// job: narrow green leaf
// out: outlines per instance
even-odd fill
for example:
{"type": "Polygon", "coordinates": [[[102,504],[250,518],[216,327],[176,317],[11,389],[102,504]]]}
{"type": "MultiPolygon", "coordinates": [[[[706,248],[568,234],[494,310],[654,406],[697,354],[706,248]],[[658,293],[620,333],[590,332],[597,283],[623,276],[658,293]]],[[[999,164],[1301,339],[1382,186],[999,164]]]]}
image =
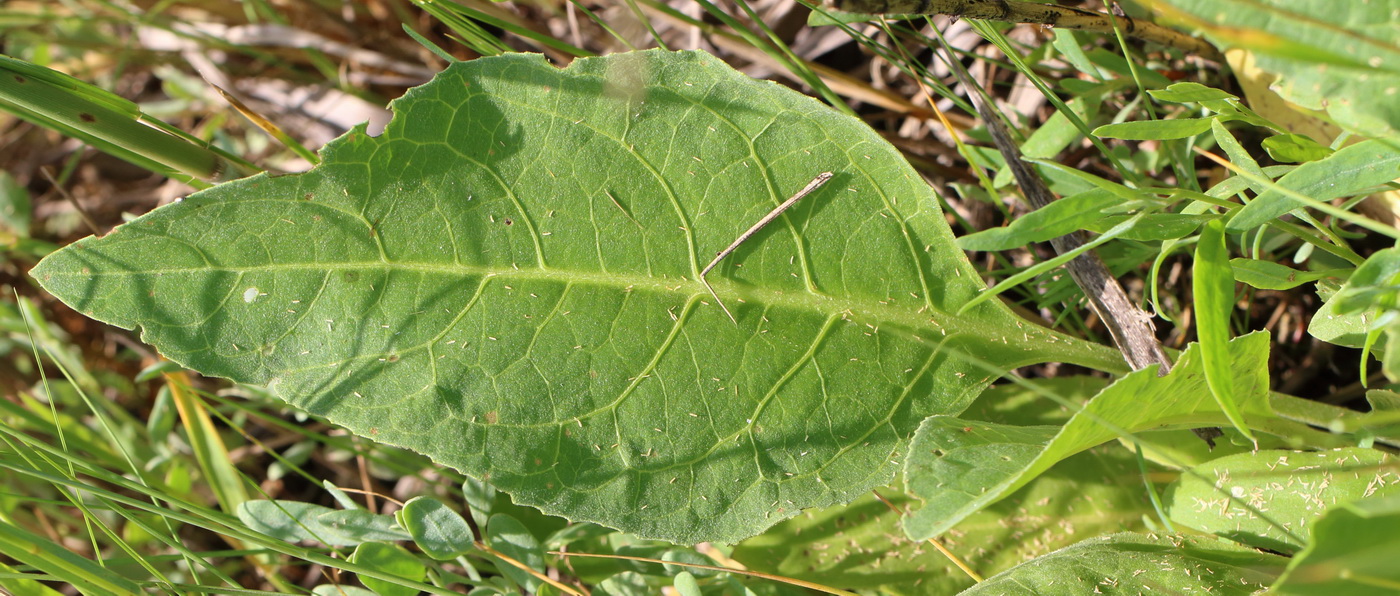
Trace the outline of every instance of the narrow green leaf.
{"type": "Polygon", "coordinates": [[[134,103],[62,73],[0,55],[0,109],[81,140],[115,156],[156,172],[183,178],[189,177],[206,180],[228,179],[247,171],[245,164],[230,161],[217,151],[184,138],[172,135],[142,121],[144,117],[134,103]]]}
{"type": "Polygon", "coordinates": [[[1341,312],[1338,308],[1338,294],[1325,294],[1322,289],[1330,285],[1335,288],[1334,284],[1327,280],[1318,282],[1319,292],[1326,301],[1314,315],[1308,326],[1309,334],[1323,341],[1344,347],[1361,348],[1365,343],[1367,334],[1371,329],[1371,324],[1379,318],[1382,309],[1376,307],[1359,311],[1341,312]]]}
{"type": "Polygon", "coordinates": [[[1032,561],[992,577],[961,594],[965,596],[1038,596],[1042,594],[1155,593],[1208,593],[1215,596],[1248,595],[1260,592],[1272,582],[1286,562],[1284,558],[1217,542],[1182,536],[1162,537],[1124,533],[1085,541],[1032,561]],[[1051,593],[1044,589],[1053,586],[1051,593]]]}
{"type": "Polygon", "coordinates": [[[63,596],[64,594],[38,581],[31,579],[23,579],[22,575],[15,567],[0,562],[0,570],[6,577],[0,578],[0,591],[12,596],[63,596]]]}
{"type": "Polygon", "coordinates": [[[1165,494],[1169,516],[1177,523],[1250,546],[1290,554],[1298,551],[1311,539],[1313,522],[1323,514],[1328,506],[1349,502],[1373,495],[1382,496],[1400,493],[1400,477],[1390,456],[1374,449],[1351,448],[1320,452],[1269,450],[1225,456],[1194,468],[1170,486],[1165,494]]]}
{"type": "MultiPolygon", "coordinates": [[[[1326,158],[1305,163],[1278,179],[1279,186],[1319,201],[1328,201],[1335,198],[1349,196],[1400,177],[1400,141],[1392,139],[1373,139],[1343,148],[1326,158]]],[[[1303,205],[1278,190],[1270,189],[1237,211],[1227,225],[1227,232],[1238,233],[1252,229],[1303,205]]]]}
{"type": "Polygon", "coordinates": [[[1392,310],[1400,309],[1400,248],[1393,247],[1376,251],[1359,266],[1332,300],[1336,302],[1336,311],[1341,314],[1353,314],[1372,309],[1392,310]]]}
{"type": "Polygon", "coordinates": [[[1059,267],[1085,253],[1131,230],[1144,215],[1140,213],[1130,217],[1092,240],[1072,250],[1027,268],[1003,280],[994,287],[986,290],[973,299],[964,303],[957,313],[962,314],[989,301],[999,294],[1046,272],[1059,267]]]}
{"type": "Polygon", "coordinates": [[[521,523],[508,515],[497,514],[491,517],[485,530],[487,543],[498,552],[513,559],[517,564],[525,566],[524,569],[514,564],[503,561],[497,561],[498,568],[507,576],[526,589],[527,593],[532,593],[538,590],[542,583],[540,579],[529,573],[527,569],[541,573],[545,571],[544,552],[535,536],[521,523]]]}
{"type": "MultiPolygon", "coordinates": [[[[1056,111],[1028,137],[1021,147],[1022,155],[1032,159],[1052,159],[1076,140],[1082,138],[1081,132],[1064,113],[1056,111]]],[[[1065,104],[1083,121],[1090,121],[1097,115],[1102,98],[1101,92],[1090,95],[1081,95],[1070,100],[1065,104]]],[[[1057,30],[1056,33],[1071,33],[1064,30],[1057,30]]]]}
{"type": "MultiPolygon", "coordinates": [[[[715,565],[715,561],[691,548],[685,547],[678,547],[665,550],[660,559],[669,563],[683,563],[689,565],[715,565]]],[[[688,573],[698,577],[712,577],[723,572],[711,570],[689,568],[679,565],[663,564],[662,568],[666,574],[671,575],[682,573],[688,573]]]]}
{"type": "MultiPolygon", "coordinates": [[[[1172,194],[1197,200],[1206,200],[1206,197],[1225,198],[1234,196],[1242,192],[1252,184],[1251,180],[1243,176],[1230,176],[1212,186],[1207,192],[1205,197],[1200,196],[1199,193],[1183,189],[1175,189],[1172,194]]],[[[1298,166],[1284,165],[1275,165],[1262,168],[1264,177],[1271,181],[1294,170],[1298,166]]],[[[1238,204],[1220,205],[1221,206],[1235,209],[1240,208],[1238,204]]]]}
{"type": "MultiPolygon", "coordinates": [[[[1212,215],[1200,215],[1180,213],[1147,213],[1142,215],[1133,227],[1119,236],[1126,240],[1134,240],[1147,242],[1180,239],[1192,234],[1202,225],[1219,217],[1212,215]]],[[[1124,223],[1134,216],[1120,215],[1102,216],[1089,223],[1084,229],[1099,233],[1105,233],[1124,223]]]]}
{"type": "Polygon", "coordinates": [[[1117,182],[1111,181],[1091,173],[1048,160],[1029,160],[1051,172],[1086,183],[1091,186],[1108,191],[1121,198],[1125,203],[1137,201],[1154,202],[1155,198],[1150,194],[1142,190],[1129,187],[1117,182]]]}
{"type": "Polygon", "coordinates": [[[1270,156],[1277,161],[1285,163],[1301,163],[1323,159],[1333,154],[1334,150],[1304,135],[1290,133],[1272,136],[1264,139],[1261,144],[1270,156]]]}
{"type": "Polygon", "coordinates": [[[674,578],[672,585],[678,596],[702,596],[703,592],[694,575],[684,571],[677,574],[674,578]]]}
{"type": "Polygon", "coordinates": [[[1160,101],[1179,103],[1201,103],[1217,101],[1238,99],[1238,97],[1223,90],[1192,82],[1180,82],[1172,84],[1161,90],[1149,90],[1148,94],[1160,101]]]}
{"type": "MultiPolygon", "coordinates": [[[[1226,153],[1230,161],[1241,169],[1260,178],[1267,178],[1262,169],[1250,154],[1218,119],[1213,119],[1211,123],[1212,133],[1217,143],[1226,153]]],[[[1245,179],[1252,190],[1257,194],[1261,194],[1267,190],[1264,186],[1246,177],[1245,179]]]]}
{"type": "Polygon", "coordinates": [[[862,122],[777,85],[752,80],[705,53],[650,51],[579,60],[560,70],[538,56],[510,55],[458,63],[394,103],[396,116],[379,138],[356,130],[326,146],[322,164],[307,174],[253,178],[226,184],[154,211],[100,238],[84,239],[45,259],[31,272],[48,290],[88,316],[133,329],[170,359],[204,373],[264,385],[287,402],[375,440],[412,449],[493,484],[527,506],[675,542],[738,541],[805,508],[846,502],[890,480],[913,432],[927,415],[960,412],[994,376],[957,358],[967,352],[1007,369],[1052,359],[1115,372],[1124,368],[1117,352],[1024,323],[995,301],[958,315],[983,286],[953,238],[931,190],[896,150],[862,122]],[[711,257],[820,172],[836,176],[740,246],[707,277],[739,321],[731,322],[696,278],[711,257]]]}
{"type": "Polygon", "coordinates": [[[56,543],[43,536],[31,533],[9,522],[0,522],[0,553],[19,564],[29,566],[64,582],[85,594],[137,595],[146,593],[137,584],[115,572],[89,559],[79,556],[66,547],[56,543]]]}
{"type": "Polygon", "coordinates": [[[1210,129],[1213,118],[1201,119],[1175,119],[1126,122],[1101,126],[1092,131],[1095,136],[1128,140],[1164,140],[1184,138],[1201,134],[1210,129]]]}
{"type": "MultiPolygon", "coordinates": [[[[1083,43],[1074,30],[1064,29],[1053,29],[1054,37],[1052,42],[1054,46],[1069,63],[1077,70],[1093,79],[1101,82],[1112,78],[1091,61],[1082,48],[1083,43]]],[[[1075,81],[1081,81],[1078,79],[1068,79],[1075,81]]]]}
{"type": "MultiPolygon", "coordinates": [[[[391,576],[398,577],[414,582],[422,582],[426,576],[426,566],[416,557],[400,546],[378,542],[365,542],[357,547],[351,557],[352,562],[391,576]]],[[[381,596],[417,596],[421,591],[416,588],[373,577],[361,576],[360,581],[366,586],[381,596]]]]}
{"type": "MultiPolygon", "coordinates": [[[[942,534],[975,512],[1011,493],[1071,454],[1119,437],[1121,432],[1136,432],[1163,427],[1190,428],[1220,424],[1226,420],[1205,382],[1199,344],[1191,344],[1168,375],[1157,378],[1155,367],[1137,371],[1120,379],[1091,400],[1055,433],[1046,428],[1020,428],[943,416],[930,417],[919,429],[905,465],[905,481],[911,493],[926,503],[905,520],[905,531],[917,541],[942,534]],[[944,462],[944,457],[955,452],[956,462],[944,462]],[[957,462],[979,462],[978,467],[967,467],[957,462]],[[997,438],[1007,438],[1011,443],[995,442],[997,438]]],[[[1233,366],[1231,379],[1242,410],[1252,416],[1269,417],[1267,359],[1269,341],[1267,333],[1253,333],[1230,342],[1227,361],[1233,366]]]]}
{"type": "Polygon", "coordinates": [[[1236,281],[1261,289],[1276,290],[1288,290],[1303,284],[1329,277],[1346,278],[1352,271],[1348,269],[1334,269],[1318,271],[1300,271],[1272,261],[1243,258],[1233,258],[1230,262],[1232,272],[1236,281]]]}
{"type": "Polygon", "coordinates": [[[362,587],[339,584],[321,584],[312,589],[313,596],[379,596],[373,591],[362,587]]]}
{"type": "Polygon", "coordinates": [[[464,499],[469,509],[470,514],[478,526],[484,526],[491,515],[496,513],[495,508],[498,501],[498,491],[488,483],[469,477],[463,481],[462,487],[464,499]]]}
{"type": "Polygon", "coordinates": [[[439,500],[429,497],[417,497],[405,503],[400,515],[404,527],[411,535],[413,540],[426,555],[436,560],[448,560],[474,550],[474,540],[469,526],[464,518],[439,500]]]}
{"type": "MultiPolygon", "coordinates": [[[[1384,352],[1380,355],[1382,366],[1382,372],[1391,383],[1400,382],[1400,320],[1393,320],[1383,328],[1386,341],[1384,352]]],[[[1361,378],[1367,378],[1363,367],[1361,378]]]]}
{"type": "Polygon", "coordinates": [[[1080,194],[1059,199],[1043,208],[1034,210],[1015,219],[1006,227],[988,229],[957,238],[958,246],[964,250],[973,251],[987,251],[1006,250],[1037,242],[1044,242],[1085,228],[1088,223],[1100,217],[1103,209],[1120,203],[1122,199],[1103,189],[1094,189],[1080,194]]]}
{"type": "Polygon", "coordinates": [[[1230,339],[1230,319],[1235,303],[1235,284],[1225,240],[1224,223],[1215,219],[1204,227],[1197,244],[1193,267],[1193,302],[1206,379],[1213,396],[1233,425],[1246,437],[1255,440],[1240,412],[1232,378],[1232,365],[1229,347],[1230,339]]]}
{"type": "Polygon", "coordinates": [[[320,522],[320,516],[337,510],[310,503],[285,500],[250,500],[240,504],[236,512],[239,519],[250,529],[290,543],[313,540],[332,546],[355,546],[364,541],[339,531],[336,527],[320,522]]]}
{"type": "Polygon", "coordinates": [[[1312,541],[1292,561],[1271,592],[1284,595],[1317,596],[1391,594],[1400,589],[1400,566],[1395,565],[1396,557],[1400,555],[1400,496],[1390,495],[1341,504],[1328,510],[1312,527],[1312,541]]]}
{"type": "Polygon", "coordinates": [[[317,522],[324,526],[333,528],[339,533],[356,540],[364,542],[371,541],[390,542],[411,540],[411,535],[399,526],[394,516],[374,513],[361,509],[353,510],[334,510],[322,513],[317,516],[317,522]]]}
{"type": "Polygon", "coordinates": [[[646,577],[639,573],[632,571],[626,571],[614,575],[605,580],[598,585],[598,591],[609,596],[650,596],[656,590],[647,584],[646,577]]]}

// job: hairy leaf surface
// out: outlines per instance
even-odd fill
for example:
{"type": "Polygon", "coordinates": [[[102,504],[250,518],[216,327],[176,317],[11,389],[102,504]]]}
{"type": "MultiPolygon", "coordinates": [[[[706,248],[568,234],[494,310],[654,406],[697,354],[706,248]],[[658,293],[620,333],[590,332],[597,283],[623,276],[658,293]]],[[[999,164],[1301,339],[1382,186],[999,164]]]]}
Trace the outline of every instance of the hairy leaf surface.
{"type": "Polygon", "coordinates": [[[1120,533],[1082,542],[1028,562],[990,578],[963,593],[967,595],[1029,596],[1050,593],[1063,594],[1138,593],[1205,593],[1221,595],[1246,595],[1261,592],[1279,573],[1287,559],[1227,544],[1188,537],[1163,537],[1126,533],[1120,533]]]}
{"type": "Polygon", "coordinates": [[[1376,449],[1349,448],[1322,452],[1270,450],[1226,456],[1194,468],[1192,474],[1184,475],[1169,488],[1164,498],[1168,514],[1175,522],[1243,544],[1290,554],[1302,549],[1312,537],[1312,524],[1331,507],[1369,497],[1395,495],[1400,488],[1400,478],[1392,458],[1376,449]]]}
{"type": "Polygon", "coordinates": [[[141,217],[104,237],[81,240],[42,262],[32,273],[49,291],[89,316],[141,333],[167,357],[204,373],[268,386],[288,402],[375,440],[412,449],[491,483],[544,511],[677,542],[735,541],[807,508],[845,502],[890,481],[920,420],[932,414],[957,414],[996,374],[957,359],[966,351],[1003,369],[1051,359],[1122,371],[1116,352],[1042,330],[991,302],[960,316],[952,314],[983,286],[957,247],[929,188],[893,148],[865,125],[792,91],[745,77],[705,54],[652,51],[577,61],[560,71],[537,56],[511,55],[457,64],[395,103],[396,117],[380,138],[356,130],[326,146],[322,165],[307,174],[252,178],[211,189],[141,217]],[[697,279],[714,254],[820,172],[835,177],[743,245],[708,277],[739,321],[731,323],[697,279]]]}

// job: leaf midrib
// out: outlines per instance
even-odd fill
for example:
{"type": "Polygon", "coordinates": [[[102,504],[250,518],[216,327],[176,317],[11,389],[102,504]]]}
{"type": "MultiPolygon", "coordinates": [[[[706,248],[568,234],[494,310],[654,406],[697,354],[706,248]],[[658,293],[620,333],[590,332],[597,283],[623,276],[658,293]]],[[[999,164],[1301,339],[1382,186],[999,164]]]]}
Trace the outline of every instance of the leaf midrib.
{"type": "MultiPolygon", "coordinates": [[[[918,332],[920,341],[939,341],[951,335],[980,337],[989,341],[1001,340],[1004,345],[1017,344],[1027,351],[1025,362],[1063,361],[1118,372],[1123,368],[1117,353],[1104,346],[1077,339],[1009,315],[1007,325],[992,324],[985,318],[956,314],[931,307],[921,298],[915,298],[918,307],[902,308],[894,304],[896,297],[856,299],[839,297],[812,290],[787,292],[716,278],[709,281],[721,296],[736,301],[788,308],[830,316],[841,315],[854,322],[863,323],[878,331],[880,324],[893,324],[918,332]]],[[[555,282],[568,285],[582,284],[609,287],[625,293],[639,289],[659,293],[671,293],[688,300],[697,299],[706,304],[708,293],[701,284],[686,277],[673,278],[573,270],[488,267],[478,265],[369,261],[318,264],[304,263],[284,263],[235,267],[215,266],[117,271],[53,276],[91,279],[97,276],[142,276],[199,273],[222,271],[241,275],[254,272],[306,271],[326,272],[347,271],[363,272],[372,270],[458,276],[480,276],[486,284],[492,279],[519,279],[555,282]]]]}

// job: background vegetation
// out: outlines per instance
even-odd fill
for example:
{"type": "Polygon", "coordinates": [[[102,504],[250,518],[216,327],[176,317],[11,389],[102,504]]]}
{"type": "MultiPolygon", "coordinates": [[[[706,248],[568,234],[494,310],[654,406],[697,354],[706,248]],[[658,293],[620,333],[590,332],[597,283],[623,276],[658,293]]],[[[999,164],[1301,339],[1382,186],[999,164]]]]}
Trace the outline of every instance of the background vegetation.
{"type": "Polygon", "coordinates": [[[6,75],[45,80],[53,95],[19,98],[6,78],[0,123],[0,285],[3,495],[0,499],[0,583],[12,593],[281,593],[432,592],[793,593],[814,589],[939,594],[968,589],[1001,594],[1036,584],[1168,591],[1339,590],[1381,593],[1400,585],[1386,558],[1396,552],[1392,413],[1400,396],[1387,390],[1400,368],[1395,310],[1393,180],[1400,171],[1394,108],[1397,1],[1347,8],[1297,1],[1125,3],[1119,14],[1095,1],[1066,4],[1103,14],[1147,18],[1205,37],[1211,46],[1141,41],[1124,29],[1080,30],[977,20],[835,18],[799,2],[327,2],[11,2],[1,5],[6,75]],[[457,60],[536,51],[555,65],[644,48],[703,49],[753,79],[771,79],[854,115],[896,148],[934,189],[947,221],[984,280],[1020,315],[1092,342],[1112,343],[1068,275],[1035,265],[1055,257],[1045,240],[1076,229],[1096,233],[1102,259],[1151,314],[1179,372],[1160,382],[1148,372],[1103,388],[1126,370],[1049,362],[1001,379],[966,411],[924,422],[896,485],[832,508],[807,511],[739,544],[675,545],[545,515],[421,455],[378,444],[291,408],[261,387],[199,376],[163,359],[134,334],[87,318],[46,293],[27,272],[55,250],[200,189],[255,172],[298,172],[319,163],[313,150],[366,120],[375,135],[388,119],[387,104],[457,60]],[[1013,131],[1021,151],[1067,205],[1028,218],[1015,181],[938,47],[938,29],[1013,131]],[[112,128],[54,117],[71,100],[112,128]],[[1188,430],[1204,424],[1225,428],[1213,451],[1188,430]],[[988,498],[944,499],[940,491],[952,481],[974,496],[994,487],[988,498]],[[977,462],[984,475],[950,473],[947,462],[977,462]],[[678,565],[569,555],[637,556],[678,565]],[[1219,414],[1221,401],[1237,405],[1242,418],[1219,414]],[[1220,378],[1230,378],[1236,399],[1221,397],[1220,378]]]}

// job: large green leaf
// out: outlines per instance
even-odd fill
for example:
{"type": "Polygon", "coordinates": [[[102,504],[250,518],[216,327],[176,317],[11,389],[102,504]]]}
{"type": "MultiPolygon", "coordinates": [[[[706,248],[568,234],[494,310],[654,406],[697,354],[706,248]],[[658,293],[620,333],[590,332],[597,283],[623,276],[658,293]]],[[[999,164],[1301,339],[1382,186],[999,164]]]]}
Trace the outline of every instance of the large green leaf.
{"type": "Polygon", "coordinates": [[[1340,504],[1330,509],[1312,526],[1313,538],[1309,545],[1292,560],[1283,576],[1273,588],[1273,593],[1293,595],[1328,596],[1340,594],[1378,596],[1395,593],[1400,587],[1400,567],[1394,563],[1400,555],[1400,496],[1389,495],[1340,504]]]}
{"type": "MultiPolygon", "coordinates": [[[[1069,458],[1008,498],[966,518],[941,541],[978,573],[987,576],[1096,535],[1139,529],[1152,511],[1141,482],[1123,481],[1141,476],[1133,454],[1117,445],[1106,445],[1069,458]]],[[[939,551],[925,542],[909,540],[900,528],[900,514],[870,495],[848,505],[804,513],[736,546],[731,556],[751,570],[802,578],[822,584],[852,589],[878,589],[881,594],[953,594],[974,582],[939,551]]],[[[1040,394],[1013,384],[988,389],[963,415],[981,419],[1024,424],[1063,423],[1071,414],[1040,394]]],[[[1085,401],[1108,382],[1102,378],[1070,376],[1039,380],[1073,401],[1085,401]]],[[[881,490],[902,510],[913,502],[908,497],[881,490]]]]}
{"type": "Polygon", "coordinates": [[[326,146],[321,167],[303,175],[256,177],[211,189],[141,217],[102,238],[86,238],[47,258],[32,272],[44,287],[83,313],[142,334],[167,357],[206,374],[266,385],[289,402],[376,440],[413,449],[491,483],[548,512],[679,542],[735,541],[806,508],[845,502],[891,480],[920,419],[959,412],[996,374],[957,359],[967,351],[1003,369],[1051,359],[1122,371],[1117,353],[1022,322],[995,302],[954,315],[983,285],[958,249],[928,186],[880,136],[859,122],[785,88],[749,79],[706,54],[653,51],[577,61],[560,71],[538,56],[511,55],[457,64],[395,103],[396,118],[378,139],[356,130],[326,146]],[[749,240],[708,277],[739,321],[731,322],[696,278],[711,256],[818,173],[835,172],[834,179],[749,240]]]}
{"type": "Polygon", "coordinates": [[[1205,593],[1216,595],[1246,595],[1261,592],[1278,574],[1287,559],[1244,548],[1187,537],[1163,537],[1124,533],[1086,541],[1033,560],[988,579],[962,594],[1009,596],[1051,594],[1172,594],[1205,593]]]}
{"type": "MultiPolygon", "coordinates": [[[[1167,427],[1215,426],[1228,421],[1207,387],[1199,343],[1190,345],[1168,376],[1157,377],[1155,366],[1132,373],[1102,391],[1062,426],[1019,426],[940,415],[928,418],[917,431],[905,469],[905,479],[911,493],[925,502],[923,506],[905,520],[905,530],[914,540],[937,536],[956,526],[961,520],[1012,493],[1066,457],[1131,432],[1167,427]]],[[[1226,356],[1232,368],[1237,405],[1246,416],[1269,418],[1267,363],[1268,334],[1259,332],[1230,341],[1226,356]]]]}
{"type": "Polygon", "coordinates": [[[1386,453],[1373,449],[1350,448],[1323,452],[1270,450],[1226,456],[1197,467],[1172,485],[1165,496],[1167,512],[1175,522],[1248,545],[1293,554],[1304,547],[1312,535],[1311,525],[1330,507],[1367,497],[1393,495],[1400,489],[1400,477],[1391,458],[1386,453]]]}
{"type": "MultiPolygon", "coordinates": [[[[1346,2],[1331,0],[1159,0],[1160,4],[1183,10],[1187,21],[1200,27],[1211,41],[1222,48],[1241,47],[1255,52],[1259,67],[1279,77],[1271,87],[1286,99],[1311,110],[1322,110],[1339,125],[1355,133],[1370,137],[1400,133],[1400,59],[1400,48],[1394,41],[1400,34],[1400,21],[1394,17],[1400,9],[1400,0],[1374,0],[1346,2]]],[[[1183,13],[1164,11],[1166,15],[1174,17],[1183,13]]]]}

